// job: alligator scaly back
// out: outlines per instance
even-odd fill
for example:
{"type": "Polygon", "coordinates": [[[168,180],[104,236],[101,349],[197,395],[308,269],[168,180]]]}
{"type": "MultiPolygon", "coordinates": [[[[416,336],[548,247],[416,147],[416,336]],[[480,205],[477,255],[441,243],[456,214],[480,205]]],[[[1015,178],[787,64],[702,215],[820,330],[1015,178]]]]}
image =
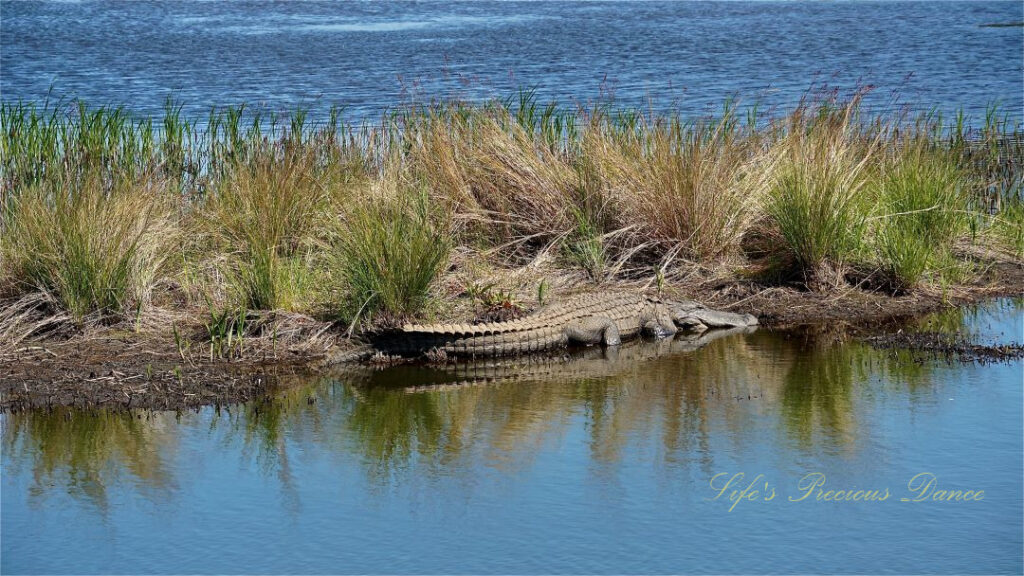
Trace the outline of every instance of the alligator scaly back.
{"type": "MultiPolygon", "coordinates": [[[[644,334],[660,337],[675,334],[680,321],[672,311],[674,306],[685,315],[686,328],[706,328],[693,314],[707,309],[694,302],[676,303],[666,302],[637,293],[610,292],[573,296],[542,308],[523,318],[510,321],[479,324],[449,324],[407,325],[398,330],[383,332],[371,336],[372,345],[383,354],[409,357],[425,355],[436,358],[506,356],[551,350],[573,344],[584,345],[600,344],[617,345],[620,341],[644,334]]],[[[735,317],[735,325],[750,325],[748,318],[728,313],[719,313],[729,320],[735,317]]]]}

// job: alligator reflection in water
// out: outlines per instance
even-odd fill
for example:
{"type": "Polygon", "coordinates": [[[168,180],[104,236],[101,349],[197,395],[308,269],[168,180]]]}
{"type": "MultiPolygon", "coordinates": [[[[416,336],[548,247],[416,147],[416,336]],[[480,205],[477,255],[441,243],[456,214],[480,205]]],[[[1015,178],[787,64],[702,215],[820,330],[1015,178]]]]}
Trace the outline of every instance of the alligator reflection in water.
{"type": "Polygon", "coordinates": [[[408,392],[449,389],[490,383],[556,381],[611,377],[633,368],[638,364],[661,357],[694,351],[718,339],[734,335],[753,333],[757,328],[753,326],[743,326],[650,341],[633,342],[620,346],[594,346],[579,348],[570,353],[556,356],[541,355],[480,360],[467,360],[444,364],[398,366],[394,367],[350,366],[340,372],[340,377],[351,383],[366,386],[397,386],[408,392]]]}

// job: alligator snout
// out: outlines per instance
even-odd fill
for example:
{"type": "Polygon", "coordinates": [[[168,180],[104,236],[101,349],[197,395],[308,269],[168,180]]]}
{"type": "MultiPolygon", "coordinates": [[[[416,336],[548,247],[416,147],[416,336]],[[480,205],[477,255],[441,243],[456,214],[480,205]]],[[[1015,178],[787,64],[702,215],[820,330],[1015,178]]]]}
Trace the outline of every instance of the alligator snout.
{"type": "Polygon", "coordinates": [[[673,318],[677,326],[681,329],[693,332],[698,332],[713,328],[728,328],[754,326],[758,325],[758,319],[750,314],[742,314],[709,309],[701,307],[699,308],[682,311],[673,318]]]}

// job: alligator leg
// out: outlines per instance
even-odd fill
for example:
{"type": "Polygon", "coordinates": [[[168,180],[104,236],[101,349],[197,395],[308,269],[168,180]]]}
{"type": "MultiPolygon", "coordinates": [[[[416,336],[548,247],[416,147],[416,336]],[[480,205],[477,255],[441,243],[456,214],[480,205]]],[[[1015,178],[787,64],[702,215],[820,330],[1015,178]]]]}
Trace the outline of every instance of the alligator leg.
{"type": "Polygon", "coordinates": [[[658,339],[669,337],[675,335],[678,330],[671,314],[664,306],[659,305],[654,308],[652,317],[641,320],[641,329],[643,333],[658,339]]]}
{"type": "Polygon", "coordinates": [[[565,333],[570,343],[590,345],[601,343],[607,346],[618,346],[621,342],[617,324],[607,317],[590,317],[570,324],[565,329],[565,333]]]}

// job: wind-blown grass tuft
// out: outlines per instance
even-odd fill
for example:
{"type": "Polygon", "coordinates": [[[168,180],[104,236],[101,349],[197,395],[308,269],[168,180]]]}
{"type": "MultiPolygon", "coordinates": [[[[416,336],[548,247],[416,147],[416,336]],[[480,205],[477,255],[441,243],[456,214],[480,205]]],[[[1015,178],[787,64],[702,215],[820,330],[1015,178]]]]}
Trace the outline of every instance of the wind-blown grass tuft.
{"type": "Polygon", "coordinates": [[[820,287],[836,279],[825,277],[828,270],[840,270],[860,249],[872,205],[871,196],[864,191],[871,151],[860,144],[849,125],[849,110],[839,110],[840,119],[816,120],[808,126],[797,123],[786,138],[778,145],[780,157],[765,202],[765,212],[771,225],[782,240],[781,248],[810,285],[820,287]]]}
{"type": "Polygon", "coordinates": [[[8,209],[3,214],[3,234],[0,238],[0,275],[5,292],[20,294],[36,291],[46,292],[79,322],[92,313],[119,315],[147,304],[152,286],[158,281],[166,260],[177,244],[177,217],[167,196],[151,185],[123,183],[108,193],[99,178],[91,177],[69,192],[42,187],[25,190],[9,200],[8,209]]]}
{"type": "Polygon", "coordinates": [[[309,276],[316,273],[317,264],[311,254],[319,251],[318,243],[324,241],[335,207],[332,194],[339,193],[328,176],[318,170],[309,156],[287,153],[283,159],[267,157],[246,165],[236,166],[202,207],[197,225],[205,237],[209,238],[216,251],[224,254],[223,271],[232,284],[239,305],[249,309],[295,309],[309,303],[311,295],[307,289],[312,282],[309,276]]]}
{"type": "Polygon", "coordinates": [[[422,313],[428,304],[432,286],[447,264],[452,245],[451,236],[443,218],[432,213],[427,193],[400,184],[397,191],[385,196],[365,201],[351,210],[342,226],[335,252],[335,264],[341,296],[336,309],[340,316],[350,322],[377,320],[387,323],[393,323],[422,313]]]}
{"type": "Polygon", "coordinates": [[[937,267],[956,239],[966,233],[969,223],[967,187],[967,178],[953,160],[944,152],[932,149],[926,141],[912,141],[902,149],[896,160],[877,181],[878,192],[882,214],[876,217],[879,222],[876,239],[881,259],[881,264],[896,289],[911,290],[920,282],[926,271],[937,267]]]}

